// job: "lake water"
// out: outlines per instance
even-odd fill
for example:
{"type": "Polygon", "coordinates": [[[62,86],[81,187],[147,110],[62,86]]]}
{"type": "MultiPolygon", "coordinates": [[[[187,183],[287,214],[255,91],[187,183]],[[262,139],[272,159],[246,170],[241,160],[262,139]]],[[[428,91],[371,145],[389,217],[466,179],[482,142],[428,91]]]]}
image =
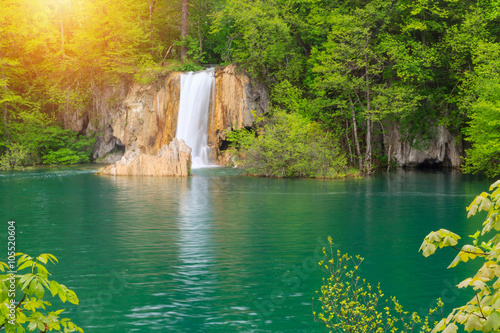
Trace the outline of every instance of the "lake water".
{"type": "Polygon", "coordinates": [[[445,269],[456,254],[453,249],[444,249],[427,259],[417,252],[424,237],[432,230],[446,228],[465,236],[477,229],[482,218],[467,220],[465,208],[478,193],[488,190],[491,181],[480,177],[465,176],[457,172],[394,171],[367,178],[330,181],[242,177],[236,169],[195,169],[190,178],[156,178],[95,176],[96,166],[40,168],[33,171],[0,173],[0,238],[7,240],[7,221],[15,220],[17,229],[17,251],[31,254],[52,253],[59,259],[59,265],[50,267],[52,278],[74,290],[80,298],[80,306],[64,304],[68,316],[88,333],[109,332],[327,332],[313,317],[313,299],[324,275],[317,267],[318,252],[330,235],[340,250],[365,257],[361,272],[370,282],[380,282],[385,295],[395,295],[407,310],[420,312],[432,305],[435,298],[442,297],[448,311],[471,298],[471,292],[459,295],[454,286],[474,271],[465,263],[451,270],[445,269]]]}

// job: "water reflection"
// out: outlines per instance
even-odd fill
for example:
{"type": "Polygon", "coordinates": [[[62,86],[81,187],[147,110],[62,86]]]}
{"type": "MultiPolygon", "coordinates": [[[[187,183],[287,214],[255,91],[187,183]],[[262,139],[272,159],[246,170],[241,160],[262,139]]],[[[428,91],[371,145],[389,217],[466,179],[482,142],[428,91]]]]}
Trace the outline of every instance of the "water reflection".
{"type": "Polygon", "coordinates": [[[176,267],[177,272],[173,277],[186,286],[182,288],[185,298],[190,301],[178,305],[179,315],[183,318],[188,318],[192,323],[197,322],[201,325],[209,315],[210,307],[206,306],[212,298],[216,276],[213,270],[215,264],[212,241],[212,223],[210,185],[210,179],[202,177],[193,177],[187,182],[185,190],[181,192],[177,225],[179,229],[179,235],[176,244],[179,250],[178,255],[180,262],[176,267]]]}
{"type": "Polygon", "coordinates": [[[471,234],[475,225],[466,220],[464,208],[475,195],[489,186],[489,180],[452,173],[414,172],[397,171],[368,178],[336,181],[290,180],[242,177],[231,169],[197,170],[191,178],[101,177],[84,170],[71,169],[60,171],[54,169],[16,174],[0,173],[0,220],[17,220],[20,231],[19,246],[26,252],[37,254],[43,252],[55,253],[61,263],[51,270],[55,279],[75,290],[80,298],[78,311],[66,304],[68,316],[83,326],[87,333],[114,332],[299,332],[322,331],[313,320],[311,299],[320,285],[322,274],[303,268],[311,263],[318,241],[331,235],[341,250],[366,257],[361,273],[372,282],[381,282],[386,295],[396,295],[409,311],[417,311],[445,292],[450,307],[458,299],[449,286],[471,271],[465,265],[457,270],[445,270],[455,254],[444,250],[430,258],[423,258],[417,251],[424,236],[430,231],[443,227],[464,235],[471,234]],[[271,308],[272,294],[279,300],[271,308]]]}

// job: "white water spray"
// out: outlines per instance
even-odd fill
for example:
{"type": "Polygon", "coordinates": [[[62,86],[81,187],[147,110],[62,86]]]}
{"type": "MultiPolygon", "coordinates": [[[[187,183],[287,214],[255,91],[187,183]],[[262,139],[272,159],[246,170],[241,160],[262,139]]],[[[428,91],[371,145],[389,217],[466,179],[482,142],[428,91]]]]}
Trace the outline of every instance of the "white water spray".
{"type": "Polygon", "coordinates": [[[180,138],[184,140],[188,146],[192,148],[192,168],[210,166],[210,148],[208,145],[208,121],[211,102],[211,93],[214,88],[214,69],[212,68],[206,70],[194,73],[190,72],[181,74],[181,81],[179,109],[176,133],[176,138],[180,138]]]}

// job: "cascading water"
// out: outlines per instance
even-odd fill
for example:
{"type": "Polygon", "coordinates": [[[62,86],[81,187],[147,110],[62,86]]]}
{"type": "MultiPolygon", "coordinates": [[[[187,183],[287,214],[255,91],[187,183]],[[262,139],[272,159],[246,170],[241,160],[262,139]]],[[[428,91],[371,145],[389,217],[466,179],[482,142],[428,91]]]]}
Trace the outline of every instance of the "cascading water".
{"type": "Polygon", "coordinates": [[[211,93],[214,88],[214,69],[212,68],[195,73],[191,72],[181,74],[181,81],[179,109],[176,133],[176,138],[180,138],[184,140],[188,146],[192,148],[192,168],[201,167],[210,165],[210,148],[208,145],[208,121],[211,102],[211,93]]]}

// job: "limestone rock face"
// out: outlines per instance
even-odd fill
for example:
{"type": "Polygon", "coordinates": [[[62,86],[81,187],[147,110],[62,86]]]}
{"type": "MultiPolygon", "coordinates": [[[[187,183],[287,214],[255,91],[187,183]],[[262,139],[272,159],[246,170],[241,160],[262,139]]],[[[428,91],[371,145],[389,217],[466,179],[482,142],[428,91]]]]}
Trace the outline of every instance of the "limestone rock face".
{"type": "Polygon", "coordinates": [[[175,132],[179,105],[180,87],[180,73],[171,73],[155,85],[144,85],[134,84],[130,87],[126,96],[123,102],[123,107],[116,110],[112,116],[113,120],[111,126],[113,132],[113,136],[120,140],[128,151],[134,143],[142,154],[156,154],[160,148],[169,143],[175,136],[175,132]]]}
{"type": "Polygon", "coordinates": [[[84,109],[68,109],[59,114],[60,120],[62,121],[64,128],[86,134],[94,133],[96,137],[96,143],[94,147],[94,159],[104,157],[118,147],[124,147],[120,140],[113,135],[113,130],[111,125],[113,122],[113,116],[117,110],[123,109],[123,102],[128,92],[129,86],[126,82],[121,82],[120,84],[98,88],[94,88],[92,92],[92,104],[84,109]]]}
{"type": "Polygon", "coordinates": [[[464,149],[463,144],[455,139],[448,129],[441,125],[436,128],[436,134],[434,139],[423,149],[418,149],[411,147],[409,143],[402,141],[399,127],[395,122],[389,125],[387,133],[388,143],[391,147],[391,156],[400,166],[407,167],[413,167],[425,165],[432,166],[441,166],[460,167],[462,162],[461,155],[463,155],[464,149]]]}
{"type": "Polygon", "coordinates": [[[169,145],[163,145],[156,155],[146,154],[142,154],[137,150],[130,150],[126,152],[120,161],[100,169],[97,173],[102,175],[125,176],[189,176],[191,167],[191,148],[186,145],[184,141],[174,138],[169,145]]]}
{"type": "MultiPolygon", "coordinates": [[[[63,114],[62,119],[65,127],[83,133],[95,132],[96,142],[94,149],[94,159],[101,161],[113,161],[125,152],[136,150],[141,154],[154,155],[164,146],[168,144],[175,138],[180,98],[180,72],[163,73],[153,84],[145,85],[123,81],[115,86],[97,89],[93,94],[93,105],[86,110],[73,110],[63,114]]],[[[263,85],[250,79],[247,75],[237,72],[235,66],[219,67],[215,72],[215,89],[212,93],[212,106],[209,113],[208,134],[209,144],[212,148],[214,163],[219,155],[219,148],[225,139],[225,131],[251,126],[254,120],[253,110],[258,115],[266,112],[269,104],[269,96],[263,85]]]]}
{"type": "MultiPolygon", "coordinates": [[[[163,146],[175,139],[180,97],[180,72],[169,73],[157,83],[150,85],[131,84],[120,108],[115,109],[110,117],[110,127],[117,144],[123,144],[127,152],[134,144],[142,154],[154,154],[163,146]]],[[[246,75],[236,73],[235,66],[229,66],[215,70],[215,90],[212,94],[212,107],[209,112],[208,133],[208,144],[214,148],[212,158],[215,160],[222,142],[225,138],[225,131],[252,125],[254,118],[252,111],[259,115],[267,111],[269,103],[269,97],[265,88],[262,84],[254,82],[246,75]]],[[[108,144],[114,143],[110,138],[108,144]]]]}
{"type": "Polygon", "coordinates": [[[257,116],[268,111],[269,103],[269,95],[264,85],[256,81],[252,81],[246,74],[238,74],[234,65],[230,65],[219,69],[215,72],[215,83],[214,110],[209,119],[209,143],[218,147],[225,138],[225,131],[251,126],[255,120],[252,111],[257,116]]]}

